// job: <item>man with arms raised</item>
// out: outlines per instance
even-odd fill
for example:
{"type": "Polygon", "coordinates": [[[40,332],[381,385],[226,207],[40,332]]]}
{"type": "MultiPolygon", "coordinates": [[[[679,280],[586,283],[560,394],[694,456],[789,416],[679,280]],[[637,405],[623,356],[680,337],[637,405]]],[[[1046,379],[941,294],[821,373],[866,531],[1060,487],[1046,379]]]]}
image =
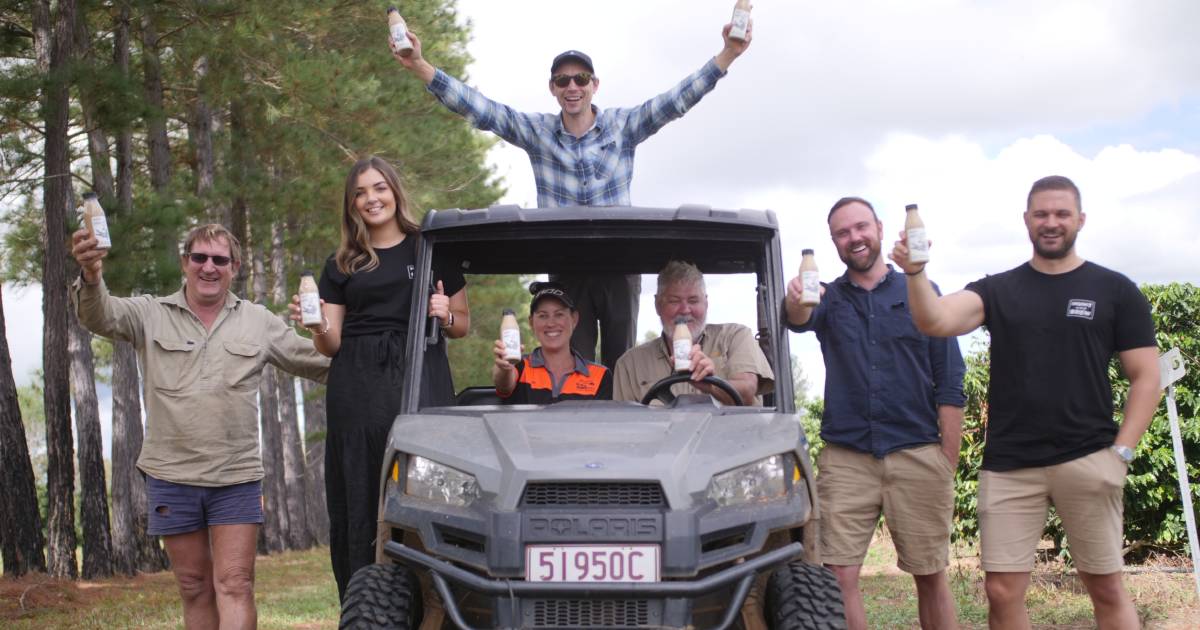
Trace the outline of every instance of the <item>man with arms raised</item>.
{"type": "Polygon", "coordinates": [[[906,304],[906,277],[885,263],[881,255],[882,225],[869,202],[850,196],[835,203],[827,218],[834,245],[848,270],[822,289],[823,298],[817,307],[803,305],[801,278],[790,281],[785,305],[789,328],[797,332],[815,331],[820,341],[826,369],[825,402],[821,436],[826,444],[819,455],[817,485],[822,511],[820,533],[821,559],[837,576],[845,604],[848,626],[854,630],[867,629],[863,597],[858,585],[859,573],[882,512],[896,549],[898,568],[914,576],[921,628],[956,628],[955,605],[946,575],[954,502],[954,474],[959,455],[963,404],[962,379],[965,368],[956,339],[928,337],[917,332],[906,304]]]}
{"type": "MultiPolygon", "coordinates": [[[[490,99],[424,60],[420,39],[409,32],[414,49],[407,57],[393,51],[396,59],[425,83],[429,91],[448,109],[462,116],[476,128],[493,133],[527,152],[535,177],[538,207],[589,206],[628,206],[636,147],[671,121],[682,116],[714,87],[736,59],[748,48],[751,38],[749,30],[744,41],[730,38],[728,23],[722,30],[724,46],[709,62],[670,90],[635,107],[601,109],[591,103],[601,84],[589,56],[574,49],[555,56],[550,70],[549,91],[560,107],[560,113],[523,113],[490,99]]],[[[586,360],[594,360],[599,325],[602,363],[611,370],[617,360],[635,342],[640,275],[592,274],[588,276],[557,276],[550,279],[562,283],[575,300],[581,322],[573,334],[572,345],[586,360]]]]}
{"type": "Polygon", "coordinates": [[[703,275],[696,266],[686,262],[672,261],[659,274],[654,304],[664,329],[661,337],[641,344],[625,353],[617,362],[614,379],[614,400],[640,401],[654,384],[674,373],[671,333],[678,318],[684,318],[694,343],[691,354],[691,382],[672,385],[672,392],[676,394],[699,392],[712,395],[724,404],[734,403],[727,393],[709,383],[700,382],[704,377],[714,375],[730,383],[746,405],[761,404],[761,394],[772,391],[774,386],[772,369],[749,328],[739,324],[706,324],[708,302],[703,275]]]}
{"type": "Polygon", "coordinates": [[[891,258],[909,274],[908,294],[914,321],[923,333],[936,336],[961,335],[983,324],[991,335],[989,415],[978,498],[982,557],[991,628],[1030,628],[1024,601],[1036,550],[1051,503],[1061,519],[1078,573],[1091,598],[1099,629],[1139,627],[1137,613],[1121,579],[1122,557],[1123,485],[1138,442],[1151,421],[1160,396],[1156,342],[1149,304],[1133,282],[1121,274],[1084,260],[1075,251],[1075,240],[1085,221],[1078,188],[1066,177],[1052,176],[1035,181],[1028,195],[1024,219],[1033,248],[1032,260],[1011,270],[970,283],[963,291],[939,297],[925,276],[923,263],[909,263],[905,237],[896,243],[891,258]],[[1122,424],[1115,424],[1107,367],[1114,353],[1131,383],[1122,424]]]}
{"type": "Polygon", "coordinates": [[[183,601],[185,626],[190,630],[254,628],[256,623],[253,585],[258,525],[262,523],[262,465],[258,441],[258,389],[262,367],[267,363],[300,376],[324,382],[329,360],[315,351],[311,342],[297,335],[282,319],[262,306],[238,298],[228,290],[242,260],[239,241],[221,225],[211,224],[193,229],[184,242],[181,262],[185,286],[170,296],[111,297],[102,279],[102,260],[108,251],[96,249],[97,241],[84,229],[73,234],[73,254],[82,271],[71,292],[81,324],[96,334],[133,343],[143,365],[147,433],[137,465],[146,476],[150,534],[162,536],[183,601]]]}

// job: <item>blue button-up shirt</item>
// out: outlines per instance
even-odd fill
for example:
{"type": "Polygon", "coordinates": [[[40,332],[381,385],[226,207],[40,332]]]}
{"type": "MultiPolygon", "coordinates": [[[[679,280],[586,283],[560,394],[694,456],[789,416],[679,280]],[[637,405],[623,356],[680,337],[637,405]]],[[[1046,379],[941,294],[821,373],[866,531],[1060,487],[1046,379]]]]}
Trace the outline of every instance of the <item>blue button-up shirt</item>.
{"type": "Polygon", "coordinates": [[[670,90],[633,108],[592,109],[597,113],[595,124],[581,137],[576,137],[564,129],[560,113],[523,113],[489,99],[476,90],[438,69],[427,89],[450,110],[462,116],[476,128],[492,132],[528,153],[535,178],[539,207],[584,206],[630,206],[630,188],[636,146],[671,121],[679,118],[713,88],[724,74],[711,59],[706,65],[670,90]]]}
{"type": "Polygon", "coordinates": [[[908,306],[906,277],[888,266],[888,273],[872,291],[857,287],[845,274],[826,286],[826,292],[805,326],[788,326],[796,332],[815,331],[821,346],[827,370],[821,436],[828,442],[881,458],[890,452],[940,441],[937,413],[938,405],[963,406],[965,402],[962,386],[965,367],[956,338],[926,337],[914,326],[908,306]]]}

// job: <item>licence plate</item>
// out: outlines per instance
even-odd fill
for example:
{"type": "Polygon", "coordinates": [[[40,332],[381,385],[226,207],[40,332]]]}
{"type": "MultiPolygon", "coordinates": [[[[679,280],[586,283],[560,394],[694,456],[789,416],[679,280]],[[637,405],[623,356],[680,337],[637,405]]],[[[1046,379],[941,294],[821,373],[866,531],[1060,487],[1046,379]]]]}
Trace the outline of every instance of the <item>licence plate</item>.
{"type": "Polygon", "coordinates": [[[526,550],[526,580],[545,582],[659,582],[659,545],[529,545],[526,550]]]}

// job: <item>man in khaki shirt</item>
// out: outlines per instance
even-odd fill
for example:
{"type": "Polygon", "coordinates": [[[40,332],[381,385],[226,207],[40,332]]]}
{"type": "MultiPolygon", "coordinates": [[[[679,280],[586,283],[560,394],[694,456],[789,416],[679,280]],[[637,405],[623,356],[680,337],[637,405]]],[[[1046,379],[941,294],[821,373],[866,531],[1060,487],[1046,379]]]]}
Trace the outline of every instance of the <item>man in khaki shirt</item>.
{"type": "Polygon", "coordinates": [[[188,629],[253,628],[256,624],[253,588],[256,541],[262,518],[262,465],[259,451],[257,393],[262,369],[266,363],[300,376],[324,382],[329,360],[315,351],[311,342],[297,335],[282,319],[262,306],[238,298],[228,290],[242,260],[238,240],[221,225],[211,224],[194,229],[185,240],[181,264],[186,282],[181,290],[169,296],[110,297],[102,278],[102,260],[108,250],[96,250],[97,240],[84,229],[73,234],[73,253],[82,271],[71,292],[80,322],[93,333],[133,343],[142,359],[147,428],[138,466],[146,475],[149,512],[149,534],[161,535],[180,589],[188,629]]]}
{"type": "Polygon", "coordinates": [[[672,385],[671,392],[677,394],[700,392],[711,395],[726,404],[734,403],[725,392],[710,384],[698,381],[707,376],[714,375],[730,383],[746,404],[762,405],[761,394],[773,391],[773,371],[749,328],[739,324],[705,324],[708,303],[703,276],[697,267],[689,263],[672,261],[659,273],[654,305],[664,328],[660,338],[645,342],[626,352],[617,362],[614,377],[614,400],[640,401],[656,382],[674,373],[670,334],[678,317],[684,317],[694,342],[691,355],[692,383],[672,385]]]}

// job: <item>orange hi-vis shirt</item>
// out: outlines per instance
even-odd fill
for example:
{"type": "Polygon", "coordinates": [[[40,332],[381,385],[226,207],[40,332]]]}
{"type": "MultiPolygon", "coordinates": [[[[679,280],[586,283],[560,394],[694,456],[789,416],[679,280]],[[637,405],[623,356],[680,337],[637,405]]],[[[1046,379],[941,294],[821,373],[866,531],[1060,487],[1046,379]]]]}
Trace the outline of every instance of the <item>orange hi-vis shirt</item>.
{"type": "Polygon", "coordinates": [[[575,368],[557,383],[546,365],[541,348],[537,348],[517,365],[518,375],[516,386],[507,397],[502,392],[496,391],[505,404],[549,404],[565,400],[612,400],[612,373],[603,365],[588,361],[572,350],[575,361],[575,368]]]}

